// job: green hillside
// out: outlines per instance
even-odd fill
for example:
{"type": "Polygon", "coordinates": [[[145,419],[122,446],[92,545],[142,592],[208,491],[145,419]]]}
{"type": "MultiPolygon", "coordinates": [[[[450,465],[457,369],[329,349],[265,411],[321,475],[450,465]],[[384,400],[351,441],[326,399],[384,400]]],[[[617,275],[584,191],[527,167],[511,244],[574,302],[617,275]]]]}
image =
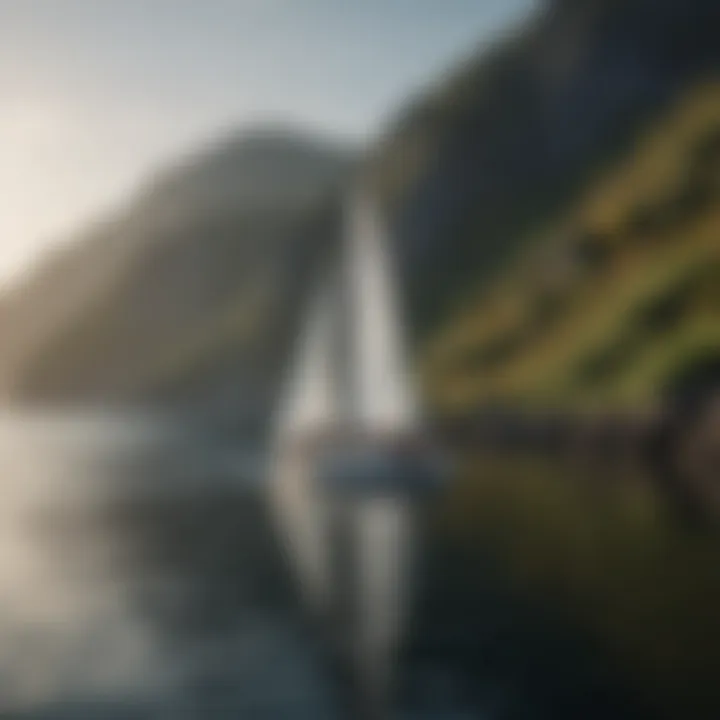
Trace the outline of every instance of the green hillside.
{"type": "Polygon", "coordinates": [[[487,288],[466,298],[460,310],[436,332],[423,349],[423,369],[429,392],[438,408],[456,411],[489,401],[503,401],[517,405],[604,408],[615,409],[649,404],[694,365],[720,356],[720,85],[709,83],[691,89],[656,120],[636,144],[589,184],[584,193],[536,231],[526,247],[487,288]]]}

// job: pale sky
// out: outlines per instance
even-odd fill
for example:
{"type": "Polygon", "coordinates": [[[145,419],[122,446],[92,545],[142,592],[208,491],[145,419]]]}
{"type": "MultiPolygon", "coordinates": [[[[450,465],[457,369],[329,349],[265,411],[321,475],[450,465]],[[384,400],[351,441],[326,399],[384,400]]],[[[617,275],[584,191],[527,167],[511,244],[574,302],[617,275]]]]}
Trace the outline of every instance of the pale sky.
{"type": "Polygon", "coordinates": [[[320,130],[361,139],[371,138],[411,92],[422,87],[482,43],[490,41],[534,7],[534,0],[0,0],[0,281],[15,277],[45,248],[121,202],[150,171],[226,131],[263,120],[294,121],[320,130]]]}

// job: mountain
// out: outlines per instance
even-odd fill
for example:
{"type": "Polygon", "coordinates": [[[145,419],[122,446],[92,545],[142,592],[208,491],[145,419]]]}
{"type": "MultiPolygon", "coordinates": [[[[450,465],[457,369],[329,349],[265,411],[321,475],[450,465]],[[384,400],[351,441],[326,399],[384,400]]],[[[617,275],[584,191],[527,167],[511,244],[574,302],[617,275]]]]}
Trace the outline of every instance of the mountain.
{"type": "Polygon", "coordinates": [[[718,244],[717,195],[720,57],[720,9],[714,0],[587,0],[546,3],[527,24],[447,77],[405,111],[377,151],[370,172],[394,216],[427,391],[438,408],[460,410],[486,403],[627,405],[648,402],[681,375],[718,357],[718,304],[711,299],[718,244]],[[679,305],[671,334],[663,336],[661,315],[676,301],[679,305]]]}
{"type": "MultiPolygon", "coordinates": [[[[404,108],[359,169],[390,217],[420,366],[429,398],[437,412],[466,410],[487,402],[551,405],[634,406],[651,403],[662,390],[720,365],[717,294],[718,233],[717,202],[720,9],[713,0],[556,0],[544,3],[526,23],[441,78],[404,108]]],[[[251,406],[266,413],[280,378],[309,276],[340,230],[338,191],[354,163],[348,150],[285,131],[251,134],[225,142],[159,175],[122,216],[103,224],[49,262],[0,309],[0,335],[9,349],[0,361],[0,388],[17,400],[220,401],[238,410],[251,406]]]]}
{"type": "Polygon", "coordinates": [[[703,375],[712,384],[720,380],[720,101],[720,83],[706,83],[689,89],[660,114],[629,152],[594,177],[574,199],[536,230],[529,243],[495,278],[469,296],[462,307],[434,335],[425,348],[425,374],[436,401],[447,410],[462,410],[492,401],[525,406],[625,410],[653,406],[665,397],[684,391],[703,375]]]}
{"type": "Polygon", "coordinates": [[[185,159],[153,178],[122,213],[101,223],[47,260],[0,308],[0,333],[7,351],[0,362],[0,380],[7,395],[18,400],[48,402],[209,401],[214,394],[229,403],[235,392],[266,405],[278,360],[289,337],[298,298],[338,221],[334,196],[354,166],[353,149],[286,128],[265,128],[247,131],[185,159]]]}

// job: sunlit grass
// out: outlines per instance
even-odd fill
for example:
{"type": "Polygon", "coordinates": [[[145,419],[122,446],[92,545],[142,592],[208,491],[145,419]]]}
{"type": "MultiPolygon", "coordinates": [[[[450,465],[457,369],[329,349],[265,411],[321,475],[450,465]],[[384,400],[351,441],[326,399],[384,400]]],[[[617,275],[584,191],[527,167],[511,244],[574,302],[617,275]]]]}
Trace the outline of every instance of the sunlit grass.
{"type": "Polygon", "coordinates": [[[440,328],[425,348],[422,367],[428,393],[440,410],[459,410],[487,400],[505,400],[516,404],[621,408],[629,404],[651,404],[673,372],[698,354],[718,347],[710,325],[720,322],[720,304],[712,300],[698,303],[661,337],[654,337],[636,323],[640,310],[668,294],[684,278],[720,261],[720,168],[713,169],[716,158],[698,155],[698,148],[720,131],[720,91],[717,85],[699,87],[676,106],[620,163],[589,187],[583,197],[540,234],[527,250],[497,281],[440,328]],[[610,375],[599,382],[584,377],[580,371],[588,363],[625,343],[630,346],[610,375]],[[602,260],[590,261],[578,256],[587,237],[602,254],[602,260]]]}

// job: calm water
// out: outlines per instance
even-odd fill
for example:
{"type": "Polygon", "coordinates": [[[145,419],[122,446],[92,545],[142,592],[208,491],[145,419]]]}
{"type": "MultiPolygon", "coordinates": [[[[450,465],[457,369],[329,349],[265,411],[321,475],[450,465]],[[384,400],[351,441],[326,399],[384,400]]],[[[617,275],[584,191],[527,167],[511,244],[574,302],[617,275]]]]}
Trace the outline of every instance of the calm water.
{"type": "MultiPolygon", "coordinates": [[[[321,657],[319,639],[299,611],[296,594],[269,523],[259,480],[263,464],[250,453],[160,417],[91,415],[2,417],[0,424],[0,717],[22,720],[99,719],[346,718],[346,686],[321,657]]],[[[545,621],[530,620],[489,580],[493,572],[463,561],[462,552],[424,541],[405,541],[426,569],[408,642],[394,668],[399,695],[397,718],[579,718],[570,700],[579,698],[605,718],[596,686],[587,691],[571,644],[560,642],[545,621]]],[[[356,600],[365,608],[368,625],[357,627],[356,651],[372,659],[374,639],[392,631],[407,583],[385,581],[398,576],[394,564],[400,556],[378,551],[383,535],[418,536],[396,520],[400,508],[373,507],[363,521],[363,574],[356,600]]]]}
{"type": "Polygon", "coordinates": [[[117,718],[332,717],[334,697],[309,639],[304,635],[263,519],[249,457],[158,418],[90,416],[60,417],[5,417],[0,418],[0,477],[3,492],[0,507],[0,715],[23,718],[117,718]]]}
{"type": "MultiPolygon", "coordinates": [[[[348,688],[320,656],[321,644],[298,609],[295,592],[268,520],[260,480],[264,464],[250,453],[163,417],[95,414],[5,416],[0,417],[0,477],[3,484],[0,529],[0,715],[22,718],[222,718],[229,717],[330,718],[347,716],[348,688]]],[[[410,543],[405,508],[376,501],[353,515],[358,546],[352,604],[362,610],[359,622],[327,629],[345,635],[350,660],[358,667],[369,692],[379,687],[391,670],[382,649],[399,627],[404,575],[397,566],[410,543]]]]}

